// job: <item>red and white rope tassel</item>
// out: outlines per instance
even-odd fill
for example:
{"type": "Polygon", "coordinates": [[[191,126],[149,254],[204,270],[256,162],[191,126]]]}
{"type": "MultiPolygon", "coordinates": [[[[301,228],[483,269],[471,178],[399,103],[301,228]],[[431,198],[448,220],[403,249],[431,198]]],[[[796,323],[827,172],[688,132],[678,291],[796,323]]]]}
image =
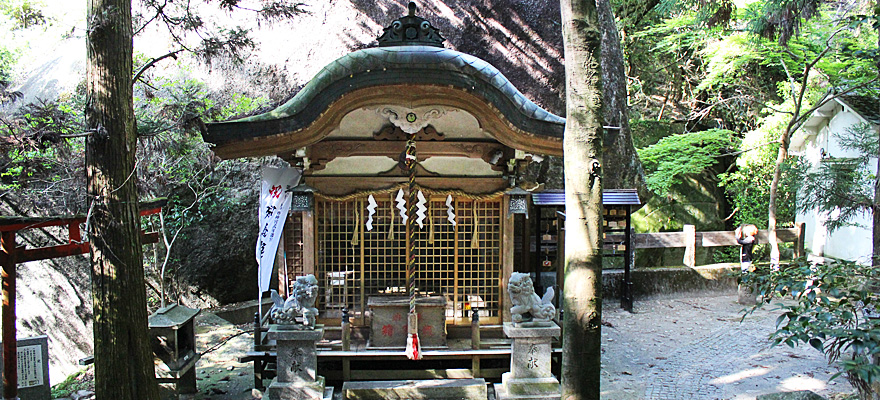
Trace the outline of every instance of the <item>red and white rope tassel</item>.
{"type": "Polygon", "coordinates": [[[422,359],[422,352],[418,334],[418,314],[413,313],[408,315],[408,331],[406,351],[407,357],[412,360],[418,360],[422,359]]]}

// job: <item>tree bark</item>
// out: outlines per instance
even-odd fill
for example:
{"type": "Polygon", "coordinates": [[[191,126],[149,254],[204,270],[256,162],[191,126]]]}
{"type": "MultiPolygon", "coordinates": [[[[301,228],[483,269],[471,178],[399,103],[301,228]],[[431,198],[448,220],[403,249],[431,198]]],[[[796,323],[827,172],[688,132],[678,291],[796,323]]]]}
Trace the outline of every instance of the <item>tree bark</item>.
{"type": "Polygon", "coordinates": [[[566,101],[567,115],[563,146],[566,201],[565,262],[563,296],[562,398],[567,400],[578,399],[598,400],[600,395],[602,278],[601,231],[602,189],[601,173],[603,147],[602,98],[600,55],[601,32],[595,0],[561,0],[561,8],[566,76],[566,101]]]}
{"type": "Polygon", "coordinates": [[[603,92],[603,110],[604,124],[609,127],[605,130],[603,160],[611,167],[603,173],[603,187],[619,189],[637,189],[640,198],[644,202],[651,197],[645,182],[645,173],[633,143],[628,114],[628,97],[624,58],[621,41],[616,24],[613,10],[609,0],[596,0],[599,22],[602,34],[601,43],[601,65],[603,92]]]}
{"type": "MultiPolygon", "coordinates": [[[[874,191],[874,205],[872,211],[873,220],[872,233],[872,267],[880,267],[880,143],[878,143],[877,151],[874,155],[878,157],[877,170],[875,174],[874,191]]],[[[878,54],[875,59],[876,69],[880,74],[880,23],[876,28],[878,35],[878,54]]],[[[875,19],[880,19],[880,0],[875,0],[873,12],[875,19]]],[[[880,132],[878,132],[878,140],[880,140],[880,132]]]]}
{"type": "Polygon", "coordinates": [[[147,314],[135,173],[136,137],[132,92],[132,28],[130,0],[89,0],[87,4],[87,94],[85,114],[87,125],[95,131],[86,141],[87,191],[91,201],[88,229],[91,250],[93,310],[94,314],[95,384],[98,398],[120,400],[158,400],[158,392],[147,327],[147,314]]]}
{"type": "MultiPolygon", "coordinates": [[[[778,188],[781,177],[782,166],[788,156],[788,149],[790,142],[790,135],[791,129],[788,125],[782,135],[775,165],[774,172],[770,187],[768,206],[768,241],[770,245],[770,265],[771,269],[779,269],[780,252],[778,245],[776,232],[777,220],[777,210],[778,188]]],[[[795,116],[799,115],[800,107],[796,107],[796,111],[795,116]]]]}

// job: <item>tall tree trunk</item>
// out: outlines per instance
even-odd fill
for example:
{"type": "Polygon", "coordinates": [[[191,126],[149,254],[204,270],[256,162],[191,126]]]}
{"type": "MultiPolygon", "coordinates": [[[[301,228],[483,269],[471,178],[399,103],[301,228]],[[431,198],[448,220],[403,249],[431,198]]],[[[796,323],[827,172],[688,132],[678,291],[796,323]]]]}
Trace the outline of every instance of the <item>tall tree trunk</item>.
{"type": "MultiPolygon", "coordinates": [[[[768,241],[770,245],[770,265],[773,270],[779,268],[780,253],[777,241],[776,229],[777,223],[777,216],[778,188],[781,177],[782,166],[788,156],[788,149],[790,142],[791,128],[789,124],[784,131],[780,140],[780,146],[778,152],[773,176],[770,187],[768,206],[768,241]]],[[[797,111],[794,115],[798,116],[800,107],[796,107],[797,111]]]]}
{"type": "Polygon", "coordinates": [[[136,136],[132,94],[132,28],[130,0],[87,0],[87,96],[85,113],[87,125],[93,132],[86,141],[87,190],[91,203],[88,224],[91,251],[95,360],[95,380],[97,396],[102,399],[127,400],[158,400],[158,391],[147,328],[147,314],[135,173],[136,136]]]}
{"type": "MultiPolygon", "coordinates": [[[[874,155],[878,157],[877,170],[875,175],[874,192],[874,205],[872,211],[873,218],[872,235],[872,266],[876,267],[880,267],[880,143],[878,143],[877,151],[874,155]]],[[[875,57],[875,67],[880,74],[880,22],[875,26],[878,34],[878,53],[875,57]]],[[[880,20],[880,0],[875,0],[874,9],[873,10],[875,21],[880,20]]],[[[880,132],[878,132],[878,140],[880,140],[880,132]]],[[[880,126],[877,130],[880,131],[880,126]]]]}
{"type": "Polygon", "coordinates": [[[566,105],[567,113],[563,147],[566,200],[565,263],[563,297],[563,317],[562,398],[567,400],[576,399],[598,400],[600,396],[602,280],[601,235],[602,184],[601,179],[603,141],[602,116],[602,96],[600,62],[600,49],[601,31],[598,20],[596,0],[561,0],[561,8],[566,76],[566,105]]]}
{"type": "Polygon", "coordinates": [[[598,16],[602,34],[601,43],[601,65],[603,89],[603,110],[604,124],[610,127],[605,132],[604,140],[603,161],[612,167],[603,173],[603,187],[621,189],[637,189],[641,199],[645,202],[651,195],[645,183],[645,173],[633,144],[628,118],[628,97],[624,58],[621,41],[616,24],[613,10],[609,0],[596,0],[598,16]]]}

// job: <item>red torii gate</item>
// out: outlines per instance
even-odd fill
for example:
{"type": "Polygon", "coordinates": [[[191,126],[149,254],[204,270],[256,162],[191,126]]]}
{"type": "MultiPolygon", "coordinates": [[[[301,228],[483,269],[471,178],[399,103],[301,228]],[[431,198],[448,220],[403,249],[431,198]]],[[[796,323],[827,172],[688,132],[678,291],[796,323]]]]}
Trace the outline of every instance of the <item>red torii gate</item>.
{"type": "MultiPolygon", "coordinates": [[[[16,293],[16,265],[19,263],[85,254],[90,251],[88,242],[83,240],[80,225],[86,222],[87,216],[53,217],[8,217],[2,216],[0,220],[0,259],[2,286],[2,343],[4,399],[17,399],[18,392],[17,345],[15,299],[16,293]],[[17,231],[54,226],[68,226],[68,244],[29,249],[22,246],[16,246],[16,235],[17,231]]],[[[159,213],[167,202],[165,198],[140,203],[140,217],[159,213]]],[[[154,243],[159,239],[159,232],[141,232],[141,244],[154,243]]]]}

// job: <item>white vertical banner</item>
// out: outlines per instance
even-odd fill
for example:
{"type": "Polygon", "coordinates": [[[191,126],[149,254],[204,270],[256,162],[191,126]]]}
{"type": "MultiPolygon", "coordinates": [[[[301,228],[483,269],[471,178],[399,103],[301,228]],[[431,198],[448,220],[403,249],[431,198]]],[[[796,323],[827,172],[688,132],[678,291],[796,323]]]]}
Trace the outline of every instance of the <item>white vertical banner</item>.
{"type": "Polygon", "coordinates": [[[299,170],[291,168],[262,167],[262,183],[259,212],[259,232],[256,244],[256,258],[259,266],[258,271],[259,299],[261,300],[262,293],[268,291],[279,242],[291,203],[291,194],[289,190],[296,186],[300,180],[301,174],[299,170]]]}

